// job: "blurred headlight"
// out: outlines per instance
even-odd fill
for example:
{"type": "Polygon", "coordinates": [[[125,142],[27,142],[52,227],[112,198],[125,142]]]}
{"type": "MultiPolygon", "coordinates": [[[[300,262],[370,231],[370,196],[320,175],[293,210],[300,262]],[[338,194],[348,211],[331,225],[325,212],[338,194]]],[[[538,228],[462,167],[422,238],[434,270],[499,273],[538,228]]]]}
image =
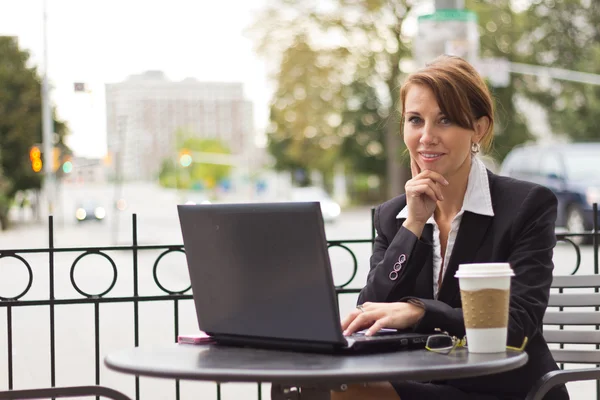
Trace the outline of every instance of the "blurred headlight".
{"type": "Polygon", "coordinates": [[[94,214],[97,219],[102,219],[106,216],[106,212],[104,208],[102,207],[96,207],[94,211],[94,214]]]}
{"type": "Polygon", "coordinates": [[[200,205],[213,204],[208,200],[203,200],[199,203],[196,202],[192,200],[189,200],[184,204],[189,205],[193,205],[202,204],[200,205]]]}
{"type": "Polygon", "coordinates": [[[78,208],[76,211],[75,215],[77,219],[77,220],[81,221],[85,219],[87,215],[86,211],[82,208],[78,208]]]}
{"type": "Polygon", "coordinates": [[[596,203],[600,205],[600,188],[595,187],[591,187],[586,190],[586,200],[589,205],[594,205],[592,204],[596,203]]]}

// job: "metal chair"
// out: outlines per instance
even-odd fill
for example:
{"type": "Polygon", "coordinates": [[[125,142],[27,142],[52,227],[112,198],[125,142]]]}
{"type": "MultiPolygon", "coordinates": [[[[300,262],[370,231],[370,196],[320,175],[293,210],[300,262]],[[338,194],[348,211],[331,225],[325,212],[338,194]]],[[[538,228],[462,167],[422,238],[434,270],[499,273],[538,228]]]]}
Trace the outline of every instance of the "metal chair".
{"type": "Polygon", "coordinates": [[[547,392],[552,388],[557,385],[569,382],[592,380],[600,381],[600,368],[596,367],[600,364],[600,332],[599,328],[600,324],[600,293],[596,293],[600,285],[600,275],[585,275],[577,276],[572,275],[568,276],[554,276],[552,284],[552,289],[559,289],[559,293],[554,292],[550,293],[549,307],[559,307],[558,311],[551,310],[547,311],[544,317],[544,326],[559,326],[560,329],[544,329],[544,337],[548,343],[559,344],[583,344],[596,345],[595,348],[577,349],[552,349],[553,358],[558,363],[596,364],[595,368],[560,370],[548,373],[537,382],[527,395],[526,400],[542,400],[547,392]],[[576,293],[563,293],[563,289],[580,288],[595,289],[596,292],[576,293]],[[563,330],[563,326],[587,327],[588,330],[563,330]],[[585,307],[587,311],[572,311],[567,308],[585,307]],[[595,330],[589,330],[590,326],[595,330]]]}
{"type": "Polygon", "coordinates": [[[91,396],[98,396],[114,400],[131,400],[130,398],[120,392],[110,388],[102,386],[77,386],[73,387],[64,387],[42,388],[18,390],[0,391],[0,400],[31,399],[64,398],[68,397],[91,396]]]}

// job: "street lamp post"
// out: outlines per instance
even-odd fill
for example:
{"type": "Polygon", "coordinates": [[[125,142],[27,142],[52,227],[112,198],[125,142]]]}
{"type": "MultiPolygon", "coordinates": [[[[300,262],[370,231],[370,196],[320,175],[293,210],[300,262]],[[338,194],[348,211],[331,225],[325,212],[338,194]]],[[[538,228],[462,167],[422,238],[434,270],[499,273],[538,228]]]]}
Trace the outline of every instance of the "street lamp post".
{"type": "Polygon", "coordinates": [[[55,178],[53,168],[52,148],[53,146],[53,123],[50,100],[48,77],[48,62],[47,39],[47,0],[43,0],[43,64],[42,97],[42,135],[43,165],[44,179],[43,183],[44,191],[48,207],[48,215],[52,215],[55,211],[54,209],[55,187],[55,178]]]}
{"type": "Polygon", "coordinates": [[[464,7],[464,0],[435,0],[434,5],[435,3],[435,8],[436,10],[445,9],[463,9],[464,7]]]}

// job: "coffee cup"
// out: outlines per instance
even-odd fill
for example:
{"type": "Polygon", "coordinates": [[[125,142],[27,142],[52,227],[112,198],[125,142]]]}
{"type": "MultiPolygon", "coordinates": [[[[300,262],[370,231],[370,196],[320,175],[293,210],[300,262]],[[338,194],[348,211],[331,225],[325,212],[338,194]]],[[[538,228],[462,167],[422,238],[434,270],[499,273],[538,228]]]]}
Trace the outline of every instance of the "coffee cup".
{"type": "Polygon", "coordinates": [[[508,318],[511,278],[514,273],[509,263],[474,263],[472,264],[460,264],[458,270],[455,275],[459,280],[463,312],[467,338],[468,351],[474,353],[497,353],[506,351],[508,318]]]}

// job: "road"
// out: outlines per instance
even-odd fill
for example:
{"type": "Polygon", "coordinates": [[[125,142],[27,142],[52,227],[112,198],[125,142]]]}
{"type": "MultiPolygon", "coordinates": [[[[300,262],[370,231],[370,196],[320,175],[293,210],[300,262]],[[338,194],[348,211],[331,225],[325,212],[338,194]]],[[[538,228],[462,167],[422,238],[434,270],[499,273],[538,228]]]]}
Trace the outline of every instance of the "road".
{"type": "MultiPolygon", "coordinates": [[[[181,244],[182,240],[175,205],[181,197],[178,192],[158,189],[151,185],[137,184],[124,186],[120,194],[128,201],[128,208],[117,215],[110,205],[115,197],[115,188],[98,186],[68,186],[62,188],[59,214],[55,222],[54,247],[67,247],[132,245],[132,212],[138,215],[138,244],[181,244]],[[93,198],[108,209],[106,221],[77,223],[74,218],[75,203],[87,198],[93,198]]],[[[90,384],[94,382],[94,308],[90,305],[67,305],[56,307],[56,385],[90,384]]],[[[91,255],[78,262],[73,274],[76,287],[71,283],[69,272],[78,253],[56,253],[54,281],[56,299],[81,298],[76,288],[91,294],[103,293],[116,280],[109,296],[131,296],[133,292],[132,252],[107,252],[115,261],[118,273],[114,276],[109,262],[101,256],[91,255]]],[[[13,309],[14,388],[40,387],[50,384],[50,331],[48,307],[21,307],[13,309]]],[[[131,304],[103,304],[100,308],[100,356],[112,351],[133,346],[133,308],[131,304]]],[[[174,306],[172,301],[139,304],[140,346],[173,342],[174,322],[174,306]]],[[[339,220],[325,226],[328,240],[369,239],[371,226],[370,207],[346,209],[339,220]]],[[[12,230],[0,233],[0,241],[2,249],[42,248],[48,245],[47,223],[21,222],[12,230]]],[[[169,290],[182,290],[189,285],[184,256],[179,253],[171,253],[163,258],[157,270],[159,282],[169,290]]],[[[18,260],[6,258],[0,260],[0,297],[15,297],[26,288],[28,281],[26,270],[18,260]]],[[[23,299],[48,299],[49,292],[48,256],[29,254],[24,257],[30,263],[34,278],[31,288],[23,299]]],[[[151,250],[139,252],[139,295],[164,295],[153,279],[153,265],[160,252],[151,250]]],[[[330,253],[335,284],[340,285],[351,279],[353,262],[350,254],[342,248],[331,248],[330,253]]],[[[174,382],[143,378],[140,397],[145,400],[174,398],[174,382]]],[[[370,244],[350,244],[349,248],[355,253],[358,266],[357,274],[349,287],[360,287],[364,283],[369,267],[370,244]]],[[[569,244],[558,244],[554,257],[556,274],[569,274],[575,268],[576,254],[569,244]]],[[[216,386],[211,383],[182,382],[182,398],[216,399],[216,386]]],[[[257,399],[256,384],[227,384],[222,387],[222,399],[257,399]]],[[[133,378],[107,370],[101,367],[101,382],[133,395],[133,378]]],[[[194,332],[197,328],[192,301],[180,303],[179,332],[194,332]]],[[[7,387],[7,330],[0,324],[0,388],[7,387]]],[[[571,397],[579,399],[593,398],[593,383],[570,384],[571,397]]],[[[583,247],[580,274],[593,273],[593,253],[591,247],[583,247]]],[[[340,312],[343,316],[355,307],[356,295],[345,295],[340,298],[340,312]]],[[[0,321],[7,321],[6,308],[1,308],[0,321]]],[[[268,398],[268,386],[264,387],[263,398],[268,398]]]]}

